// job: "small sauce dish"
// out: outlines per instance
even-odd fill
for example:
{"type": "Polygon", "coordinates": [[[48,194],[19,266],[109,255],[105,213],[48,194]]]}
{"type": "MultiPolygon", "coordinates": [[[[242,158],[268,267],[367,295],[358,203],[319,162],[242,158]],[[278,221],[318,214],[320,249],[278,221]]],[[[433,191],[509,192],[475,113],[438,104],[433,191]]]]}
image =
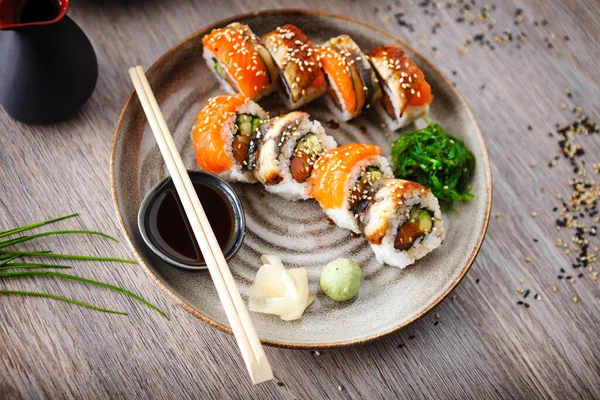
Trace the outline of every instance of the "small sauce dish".
{"type": "MultiPolygon", "coordinates": [[[[138,214],[138,226],[142,237],[147,246],[159,257],[170,265],[187,270],[203,270],[207,268],[205,262],[171,178],[167,177],[154,186],[146,195],[141,204],[138,214]]],[[[187,171],[198,195],[205,212],[226,259],[230,260],[240,250],[245,234],[245,216],[241,202],[232,187],[222,179],[212,174],[202,171],[187,171]]]]}

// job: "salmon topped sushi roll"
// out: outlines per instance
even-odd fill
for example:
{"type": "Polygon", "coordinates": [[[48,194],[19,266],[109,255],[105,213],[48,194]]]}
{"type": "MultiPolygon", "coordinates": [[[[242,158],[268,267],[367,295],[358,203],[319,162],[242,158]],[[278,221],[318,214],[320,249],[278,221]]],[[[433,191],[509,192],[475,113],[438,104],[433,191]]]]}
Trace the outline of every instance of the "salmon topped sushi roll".
{"type": "Polygon", "coordinates": [[[260,125],[267,119],[267,115],[261,107],[241,93],[234,95],[220,95],[210,99],[198,114],[196,122],[191,132],[192,142],[196,152],[197,161],[201,169],[215,174],[229,181],[250,182],[256,182],[255,178],[249,167],[252,158],[256,152],[260,129],[260,125]]]}
{"type": "Polygon", "coordinates": [[[412,59],[397,45],[378,47],[369,53],[369,59],[378,76],[381,85],[383,89],[383,96],[381,102],[377,104],[376,109],[380,117],[392,131],[406,126],[418,119],[426,116],[429,110],[429,106],[433,99],[430,86],[426,81],[423,73],[412,59]]]}
{"type": "Polygon", "coordinates": [[[281,81],[279,93],[282,100],[288,109],[293,110],[323,95],[327,89],[327,83],[320,67],[316,52],[310,40],[300,29],[293,25],[288,24],[278,28],[262,37],[264,44],[271,54],[279,70],[281,81]]]}
{"type": "Polygon", "coordinates": [[[367,58],[356,43],[348,35],[342,35],[331,39],[324,45],[318,47],[319,59],[329,85],[328,95],[326,99],[328,107],[336,116],[339,120],[347,121],[359,115],[364,108],[368,108],[381,98],[381,91],[375,74],[367,58]]]}
{"type": "Polygon", "coordinates": [[[204,47],[203,56],[208,66],[214,73],[228,93],[242,93],[252,100],[256,101],[273,92],[277,88],[278,71],[270,54],[258,36],[255,35],[247,25],[235,22],[223,28],[213,30],[203,38],[202,42],[204,47]]]}
{"type": "Polygon", "coordinates": [[[328,216],[340,227],[349,229],[356,233],[360,233],[358,217],[370,199],[372,185],[380,179],[394,177],[386,158],[381,155],[381,148],[370,144],[357,144],[353,143],[341,146],[326,153],[316,162],[311,175],[311,196],[317,200],[328,216]]]}
{"type": "Polygon", "coordinates": [[[338,146],[331,136],[327,135],[319,122],[310,120],[307,113],[295,111],[279,117],[273,118],[263,125],[261,131],[260,148],[256,157],[256,164],[252,166],[258,181],[264,184],[267,191],[278,195],[288,200],[301,200],[308,199],[310,195],[310,176],[314,165],[323,153],[338,146]]]}
{"type": "Polygon", "coordinates": [[[444,237],[444,225],[438,200],[429,190],[417,183],[399,179],[382,179],[374,185],[372,197],[364,212],[360,217],[365,237],[370,244],[379,262],[400,268],[404,268],[431,252],[442,244],[444,237]]]}

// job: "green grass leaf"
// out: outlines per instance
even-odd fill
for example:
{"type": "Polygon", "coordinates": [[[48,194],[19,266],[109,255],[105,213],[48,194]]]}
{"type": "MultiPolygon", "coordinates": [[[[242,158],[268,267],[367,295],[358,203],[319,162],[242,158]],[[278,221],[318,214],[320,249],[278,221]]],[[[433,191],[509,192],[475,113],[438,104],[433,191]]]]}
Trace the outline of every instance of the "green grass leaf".
{"type": "Polygon", "coordinates": [[[57,231],[53,231],[36,234],[17,238],[0,242],[0,248],[2,248],[25,242],[31,240],[42,237],[54,235],[75,234],[83,234],[96,235],[104,237],[114,241],[118,243],[118,240],[106,234],[99,232],[95,231],[81,230],[61,230],[57,231]]]}
{"type": "Polygon", "coordinates": [[[0,267],[5,265],[18,258],[20,257],[17,255],[12,255],[14,256],[10,256],[0,262],[0,267]]]}
{"type": "Polygon", "coordinates": [[[5,264],[0,264],[0,270],[16,269],[27,268],[48,268],[67,269],[71,269],[71,266],[56,264],[51,264],[31,263],[9,263],[5,264]]]}
{"type": "Polygon", "coordinates": [[[80,301],[65,297],[57,295],[46,293],[37,292],[19,291],[4,290],[0,290],[0,295],[19,295],[41,297],[49,298],[70,303],[94,310],[107,313],[122,315],[129,315],[124,312],[106,309],[94,306],[80,301]]]}
{"type": "Polygon", "coordinates": [[[4,250],[0,250],[0,254],[4,253],[8,255],[27,256],[33,256],[54,258],[76,260],[106,261],[122,262],[124,263],[137,264],[137,262],[133,260],[120,258],[106,257],[87,256],[64,254],[50,253],[35,251],[22,251],[4,250]]]}
{"type": "Polygon", "coordinates": [[[5,278],[12,278],[32,276],[51,276],[78,281],[113,290],[126,295],[140,302],[150,308],[156,311],[167,320],[169,319],[167,315],[155,306],[133,293],[119,287],[101,282],[88,279],[73,275],[56,272],[46,271],[30,271],[24,272],[0,273],[0,279],[5,278]]]}
{"type": "Polygon", "coordinates": [[[63,220],[74,217],[80,215],[77,213],[76,213],[40,222],[19,227],[12,229],[6,231],[0,232],[0,237],[3,237],[29,230],[46,225],[63,220]]]}

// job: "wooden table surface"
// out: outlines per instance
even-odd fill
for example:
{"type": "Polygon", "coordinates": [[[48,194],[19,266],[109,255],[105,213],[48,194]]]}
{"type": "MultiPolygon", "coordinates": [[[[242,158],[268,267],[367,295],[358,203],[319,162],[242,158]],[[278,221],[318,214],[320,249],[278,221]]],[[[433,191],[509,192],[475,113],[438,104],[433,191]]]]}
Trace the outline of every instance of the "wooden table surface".
{"type": "MultiPolygon", "coordinates": [[[[170,314],[170,322],[121,295],[76,283],[43,278],[0,282],[0,288],[39,290],[64,294],[109,308],[129,311],[129,317],[104,314],[49,300],[16,296],[0,297],[0,398],[254,398],[258,399],[383,398],[600,398],[600,284],[586,268],[572,269],[577,254],[555,246],[557,238],[568,242],[575,231],[555,228],[556,208],[570,193],[568,181],[575,176],[567,160],[560,158],[552,169],[548,165],[560,152],[555,124],[570,124],[575,118],[571,108],[581,105],[592,119],[600,119],[600,13],[597,0],[568,1],[524,0],[491,3],[486,21],[479,20],[484,4],[479,0],[465,14],[463,1],[415,1],[317,1],[300,0],[203,2],[191,0],[149,1],[76,1],[68,14],[85,29],[98,54],[100,75],[95,92],[83,109],[69,120],[48,126],[26,126],[15,122],[0,110],[0,230],[76,211],[82,214],[77,220],[61,223],[59,227],[99,229],[123,239],[115,215],[109,183],[109,162],[112,134],[121,107],[131,90],[126,68],[139,63],[148,68],[163,52],[200,27],[229,16],[260,9],[306,7],[340,13],[384,28],[416,47],[454,81],[473,110],[485,138],[491,158],[494,188],[492,218],[482,250],[463,282],[435,310],[403,330],[368,345],[320,353],[266,348],[277,379],[255,387],[249,383],[233,338],[197,320],[170,300],[137,265],[94,262],[76,263],[77,274],[132,289],[170,314]],[[513,40],[499,45],[491,38],[509,30],[513,40]],[[575,277],[574,283],[556,278],[558,274],[575,277]],[[527,298],[517,292],[518,287],[531,290],[527,298]]],[[[128,246],[88,237],[59,237],[38,242],[56,251],[133,257],[128,246]]],[[[600,159],[600,135],[584,138],[589,179],[599,181],[591,166],[600,159]]],[[[598,238],[590,236],[590,249],[600,244],[598,238]]]]}

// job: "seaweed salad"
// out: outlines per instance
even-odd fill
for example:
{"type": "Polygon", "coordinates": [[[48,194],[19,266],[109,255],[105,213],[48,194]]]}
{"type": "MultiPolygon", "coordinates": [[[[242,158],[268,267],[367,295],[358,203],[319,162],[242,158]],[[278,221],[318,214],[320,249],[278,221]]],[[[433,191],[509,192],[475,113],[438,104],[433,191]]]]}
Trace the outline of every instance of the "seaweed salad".
{"type": "Polygon", "coordinates": [[[395,177],[418,182],[431,190],[434,195],[451,209],[455,201],[471,200],[475,197],[470,192],[469,182],[475,167],[475,159],[472,153],[465,147],[463,142],[448,134],[437,124],[428,119],[428,126],[414,132],[401,135],[394,143],[391,154],[395,177]]]}

